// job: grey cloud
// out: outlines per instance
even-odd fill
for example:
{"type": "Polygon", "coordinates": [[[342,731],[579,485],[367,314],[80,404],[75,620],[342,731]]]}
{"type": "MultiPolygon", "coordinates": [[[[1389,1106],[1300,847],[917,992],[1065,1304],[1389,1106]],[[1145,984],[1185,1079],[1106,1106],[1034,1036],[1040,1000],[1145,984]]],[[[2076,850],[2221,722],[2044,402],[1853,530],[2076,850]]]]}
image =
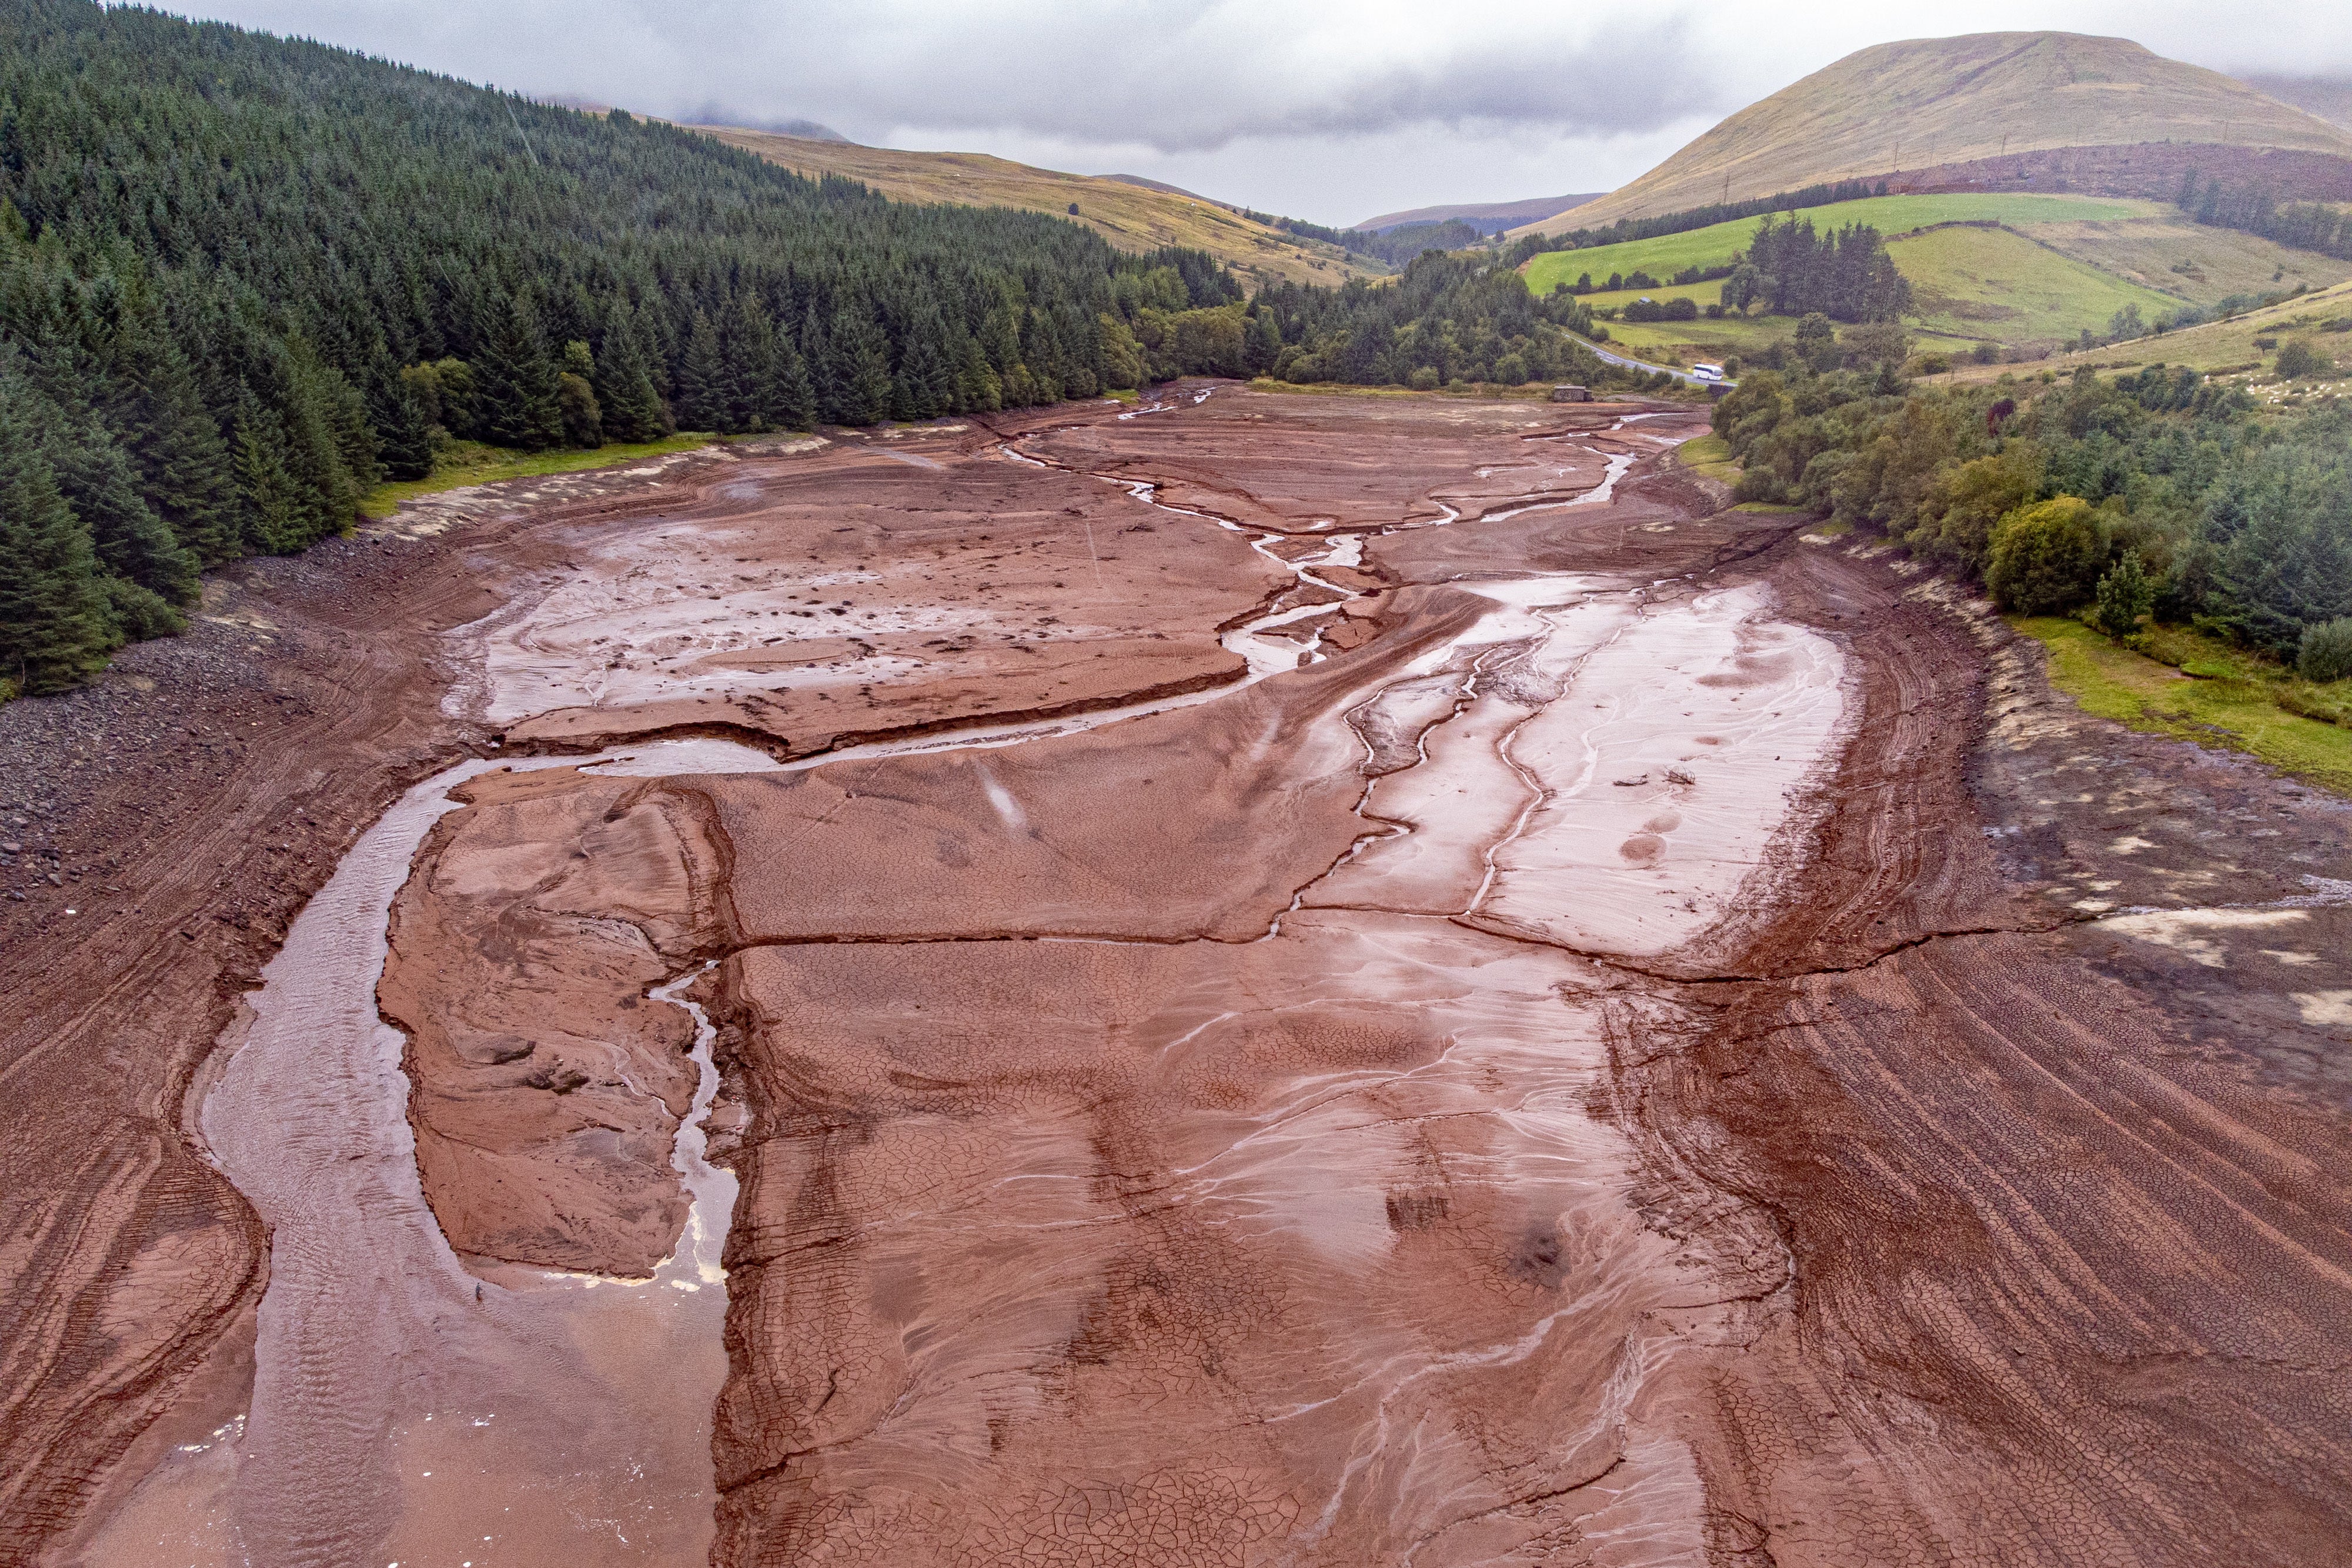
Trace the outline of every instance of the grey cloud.
{"type": "Polygon", "coordinates": [[[1855,48],[1897,37],[2021,26],[2131,35],[2160,52],[2229,69],[2340,76],[2352,68],[2352,9],[2294,0],[2235,0],[2229,28],[2213,27],[2218,0],[1658,0],[1641,7],[1549,6],[1519,0],[162,0],[235,22],[302,35],[540,95],[602,101],[688,119],[720,104],[734,121],[813,120],[865,141],[989,152],[1096,173],[1121,169],[1327,221],[1436,201],[1507,199],[1548,190],[1607,188],[1638,173],[1679,138],[1855,48]]]}
{"type": "Polygon", "coordinates": [[[1138,146],[1169,153],[1212,151],[1245,140],[1372,133],[1412,126],[1454,131],[1528,126],[1566,134],[1649,131],[1694,110],[1731,107],[1696,56],[1688,26],[1672,5],[1641,15],[1585,12],[1546,19],[1523,5],[1457,5],[1450,13],[1280,0],[1143,0],[1076,5],[1012,0],[983,7],[917,0],[884,4],[816,0],[762,5],[744,0],[509,0],[492,11],[446,0],[222,0],[203,8],[233,20],[318,36],[522,90],[593,98],[681,117],[713,102],[763,120],[811,119],[858,136],[912,127],[940,132],[1006,131],[1066,142],[1138,146]]]}

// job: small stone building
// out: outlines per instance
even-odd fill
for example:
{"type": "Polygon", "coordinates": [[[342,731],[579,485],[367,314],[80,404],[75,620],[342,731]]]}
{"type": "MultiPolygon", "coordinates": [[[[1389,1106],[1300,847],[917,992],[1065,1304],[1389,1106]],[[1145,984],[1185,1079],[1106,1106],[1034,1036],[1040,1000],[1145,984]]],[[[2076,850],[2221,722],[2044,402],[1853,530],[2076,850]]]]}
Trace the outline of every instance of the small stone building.
{"type": "Polygon", "coordinates": [[[1559,384],[1553,387],[1550,393],[1550,401],[1556,402],[1582,402],[1591,401],[1591,393],[1585,386],[1574,384],[1559,384]]]}

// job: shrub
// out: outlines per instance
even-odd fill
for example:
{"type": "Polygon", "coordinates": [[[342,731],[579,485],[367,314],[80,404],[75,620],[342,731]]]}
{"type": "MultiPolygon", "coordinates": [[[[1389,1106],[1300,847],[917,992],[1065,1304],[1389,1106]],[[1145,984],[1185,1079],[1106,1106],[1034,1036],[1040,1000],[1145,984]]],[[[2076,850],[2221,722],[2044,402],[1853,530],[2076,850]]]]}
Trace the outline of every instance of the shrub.
{"type": "Polygon", "coordinates": [[[2297,380],[2333,375],[2335,368],[2331,360],[2321,352],[2308,338],[2298,338],[2288,341],[2279,350],[2275,362],[2277,374],[2284,380],[2297,380]]]}
{"type": "Polygon", "coordinates": [[[1846,362],[1854,369],[1891,363],[1901,365],[1910,354],[1910,339],[1897,322],[1879,321],[1853,327],[1841,336],[1841,344],[1844,350],[1846,362]]]}
{"type": "Polygon", "coordinates": [[[1981,365],[1989,365],[2000,362],[2001,347],[1994,341],[1986,340],[1979,342],[1971,351],[1971,356],[1975,363],[1981,365]]]}
{"type": "Polygon", "coordinates": [[[2098,628],[2117,640],[2128,637],[2136,631],[2138,619],[2151,610],[2156,595],[2155,585],[2147,574],[2137,551],[2127,551],[2097,583],[2095,617],[2098,628]]]}
{"type": "Polygon", "coordinates": [[[2305,627],[2302,634],[2296,665],[2297,672],[2307,680],[2323,683],[2352,678],[2352,615],[2305,627]]]}
{"type": "Polygon", "coordinates": [[[111,615],[125,638],[139,641],[180,633],[185,627],[185,619],[177,609],[149,589],[120,578],[107,576],[100,579],[111,615]]]}
{"type": "Polygon", "coordinates": [[[2074,496],[2019,507],[2004,516],[1992,530],[1985,577],[1987,588],[2002,609],[2027,615],[2062,613],[2089,599],[2100,576],[2105,544],[2098,516],[2088,502],[2074,496]]]}
{"type": "Polygon", "coordinates": [[[1410,373],[1408,383],[1413,390],[1426,392],[1435,391],[1441,384],[1441,375],[1434,367],[1423,365],[1415,369],[1410,373]]]}

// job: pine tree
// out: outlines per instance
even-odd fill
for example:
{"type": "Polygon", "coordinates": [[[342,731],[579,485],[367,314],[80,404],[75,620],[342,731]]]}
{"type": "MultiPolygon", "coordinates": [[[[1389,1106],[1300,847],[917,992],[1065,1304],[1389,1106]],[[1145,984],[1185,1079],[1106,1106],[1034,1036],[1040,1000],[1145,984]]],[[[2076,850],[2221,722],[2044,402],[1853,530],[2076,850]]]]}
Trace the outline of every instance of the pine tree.
{"type": "Polygon", "coordinates": [[[112,346],[112,360],[121,391],[102,412],[118,440],[138,466],[142,496],[201,565],[215,565],[240,554],[228,443],[204,398],[186,357],[164,321],[152,290],[137,286],[127,292],[112,346]]]}
{"type": "Polygon", "coordinates": [[[814,428],[816,417],[816,402],[807,364],[787,334],[775,334],[769,379],[774,392],[775,419],[780,428],[803,432],[814,428]]]}
{"type": "Polygon", "coordinates": [[[565,343],[562,371],[559,375],[559,402],[567,445],[591,450],[604,444],[601,409],[593,391],[594,366],[587,342],[574,339],[565,343]]]}
{"type": "Polygon", "coordinates": [[[994,412],[1003,407],[1002,382],[976,339],[967,335],[959,341],[955,369],[956,405],[960,412],[994,412]]]}
{"type": "Polygon", "coordinates": [[[416,480],[431,476],[434,457],[429,420],[424,399],[415,382],[404,375],[390,380],[382,397],[383,411],[378,417],[377,425],[382,434],[382,461],[386,476],[394,480],[416,480]]]}
{"type": "Polygon", "coordinates": [[[65,501],[31,427],[20,413],[21,383],[0,382],[0,685],[36,695],[73,686],[100,666],[117,640],[106,597],[97,579],[96,561],[88,532],[65,501]]]}
{"type": "Polygon", "coordinates": [[[825,414],[830,423],[852,425],[872,424],[887,416],[892,381],[886,342],[881,333],[862,310],[854,310],[834,322],[826,350],[827,372],[820,385],[833,401],[825,414]]]}
{"type": "Polygon", "coordinates": [[[915,420],[930,420],[948,411],[952,402],[954,384],[950,366],[938,346],[938,335],[919,335],[905,355],[894,390],[894,402],[900,398],[899,387],[903,387],[904,418],[915,420]]]}
{"type": "Polygon", "coordinates": [[[828,423],[843,423],[847,394],[839,373],[842,368],[822,315],[814,308],[803,319],[799,348],[811,379],[819,420],[828,423]]]}
{"type": "Polygon", "coordinates": [[[472,366],[483,434],[493,444],[537,452],[559,444],[562,437],[557,372],[541,341],[534,315],[526,300],[509,296],[489,310],[472,366]]]}
{"type": "Polygon", "coordinates": [[[243,514],[241,531],[249,552],[287,553],[308,542],[300,496],[281,455],[286,442],[281,426],[265,404],[248,390],[240,402],[234,439],[235,470],[243,514]]]}
{"type": "Polygon", "coordinates": [[[635,312],[619,312],[606,335],[604,353],[594,361],[598,377],[595,384],[604,428],[609,438],[626,443],[646,443],[660,439],[669,429],[667,413],[652,381],[643,340],[635,312]]]}
{"type": "Polygon", "coordinates": [[[708,317],[698,310],[693,317],[687,341],[674,378],[677,415],[685,428],[704,433],[725,430],[730,417],[723,402],[728,378],[716,331],[708,317]]]}
{"type": "Polygon", "coordinates": [[[303,343],[290,343],[272,392],[285,437],[281,461],[293,484],[299,519],[297,535],[285,548],[297,550],[345,528],[354,516],[362,486],[345,465],[342,441],[344,434],[332,394],[303,343]]]}
{"type": "Polygon", "coordinates": [[[723,379],[717,401],[726,411],[728,423],[719,428],[731,432],[756,432],[774,428],[776,392],[772,381],[775,335],[767,313],[749,292],[739,294],[727,315],[726,330],[721,336],[723,379]]]}
{"type": "Polygon", "coordinates": [[[57,486],[89,536],[100,568],[171,604],[194,602],[198,591],[198,561],[147,505],[137,486],[132,464],[90,416],[77,420],[50,405],[46,417],[36,416],[36,436],[57,486]]]}

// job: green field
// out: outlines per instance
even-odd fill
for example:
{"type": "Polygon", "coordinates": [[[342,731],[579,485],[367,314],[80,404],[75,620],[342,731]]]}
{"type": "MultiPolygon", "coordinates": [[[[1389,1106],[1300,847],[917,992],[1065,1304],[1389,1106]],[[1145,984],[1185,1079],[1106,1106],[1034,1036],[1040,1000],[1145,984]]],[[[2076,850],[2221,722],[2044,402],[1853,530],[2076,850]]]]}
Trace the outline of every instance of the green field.
{"type": "Polygon", "coordinates": [[[2200,225],[2176,211],[2157,217],[2035,224],[2023,228],[2028,236],[2125,279],[2207,307],[2232,294],[2252,295],[2304,285],[2319,289],[2352,278],[2352,264],[2231,229],[2200,225]]]}
{"type": "Polygon", "coordinates": [[[391,517],[402,503],[462,487],[521,477],[540,476],[625,465],[710,444],[725,438],[710,434],[682,433],[659,442],[635,444],[614,444],[593,449],[562,449],[531,455],[469,441],[455,441],[436,453],[433,475],[424,479],[382,483],[360,500],[361,514],[374,520],[391,517]]]}
{"type": "MultiPolygon", "coordinates": [[[[2179,308],[2185,301],[2007,228],[1969,226],[1978,219],[1906,232],[1888,244],[1889,256],[1915,288],[1916,309],[1906,320],[1923,351],[1963,352],[1985,339],[2011,343],[2071,341],[2084,329],[2103,334],[2112,316],[2128,304],[2151,322],[2179,308]]],[[[2014,217],[2038,214],[2042,228],[2067,232],[2079,246],[2085,233],[2102,226],[2076,214],[2084,207],[2108,210],[2118,228],[2135,225],[2152,204],[2063,196],[1889,197],[1814,209],[1815,214],[1861,213],[1870,208],[1888,223],[1908,222],[1938,211],[2005,210],[2014,217]]],[[[1774,317],[1705,319],[1686,322],[1608,323],[1612,338],[1636,354],[1678,361],[1735,354],[1748,358],[1793,332],[1793,322],[1774,317]]],[[[1755,219],[1660,240],[1538,256],[1528,269],[1574,259],[1580,271],[1601,257],[1645,252],[1651,270],[1663,269],[1656,247],[1710,235],[1710,248],[1746,241],[1755,219]]],[[[1595,309],[1622,307],[1638,298],[1690,298],[1703,308],[1720,299],[1720,281],[1596,292],[1584,297],[1595,309]]],[[[2179,248],[2178,226],[2167,226],[2160,240],[2142,240],[2141,254],[2179,248]]],[[[2231,271],[2240,273],[2248,258],[2237,258],[2231,271]]]]}
{"type": "Polygon", "coordinates": [[[2316,382],[2282,389],[2268,373],[2278,345],[2295,337],[2309,337],[2331,356],[2352,361],[2352,329],[2331,330],[2336,323],[2352,321],[2352,282],[2293,298],[2228,320],[2079,352],[2057,355],[2029,366],[1958,366],[1946,380],[1991,382],[2007,373],[2064,375],[2084,365],[2101,371],[2135,370],[2153,362],[2189,367],[2242,382],[2259,397],[2273,400],[2297,395],[2320,396],[2352,392],[2352,384],[2316,382]]]}
{"type": "Polygon", "coordinates": [[[1936,229],[1892,242],[1887,248],[1898,270],[1913,286],[1916,325],[1923,330],[2009,341],[2074,338],[2084,329],[2103,334],[2116,311],[2134,305],[2149,322],[2179,308],[2181,302],[2005,229],[1960,226],[1936,229]]]}
{"type": "MultiPolygon", "coordinates": [[[[2014,225],[2122,220],[2170,214],[2168,205],[2149,202],[2040,194],[1988,193],[1877,197],[1802,210],[1819,229],[1866,222],[1889,236],[1939,224],[1988,221],[2014,225]]],[[[1599,283],[1612,274],[1644,270],[1662,280],[1688,267],[1721,266],[1744,247],[1762,219],[1748,217],[1680,234],[1571,251],[1544,253],[1531,259],[1521,271],[1532,291],[1547,294],[1556,283],[1573,284],[1580,275],[1589,271],[1599,283]]]]}
{"type": "MultiPolygon", "coordinates": [[[[2252,663],[2221,649],[2175,668],[2119,645],[2075,620],[2062,618],[2027,618],[2011,623],[2046,646],[2052,683],[2088,712],[2140,730],[2252,755],[2263,762],[2338,792],[2352,793],[2352,728],[2289,712],[2278,700],[2295,687],[2322,694],[2332,691],[2238,666],[2252,663]]],[[[2158,636],[2181,636],[2167,628],[2158,636]]]]}

